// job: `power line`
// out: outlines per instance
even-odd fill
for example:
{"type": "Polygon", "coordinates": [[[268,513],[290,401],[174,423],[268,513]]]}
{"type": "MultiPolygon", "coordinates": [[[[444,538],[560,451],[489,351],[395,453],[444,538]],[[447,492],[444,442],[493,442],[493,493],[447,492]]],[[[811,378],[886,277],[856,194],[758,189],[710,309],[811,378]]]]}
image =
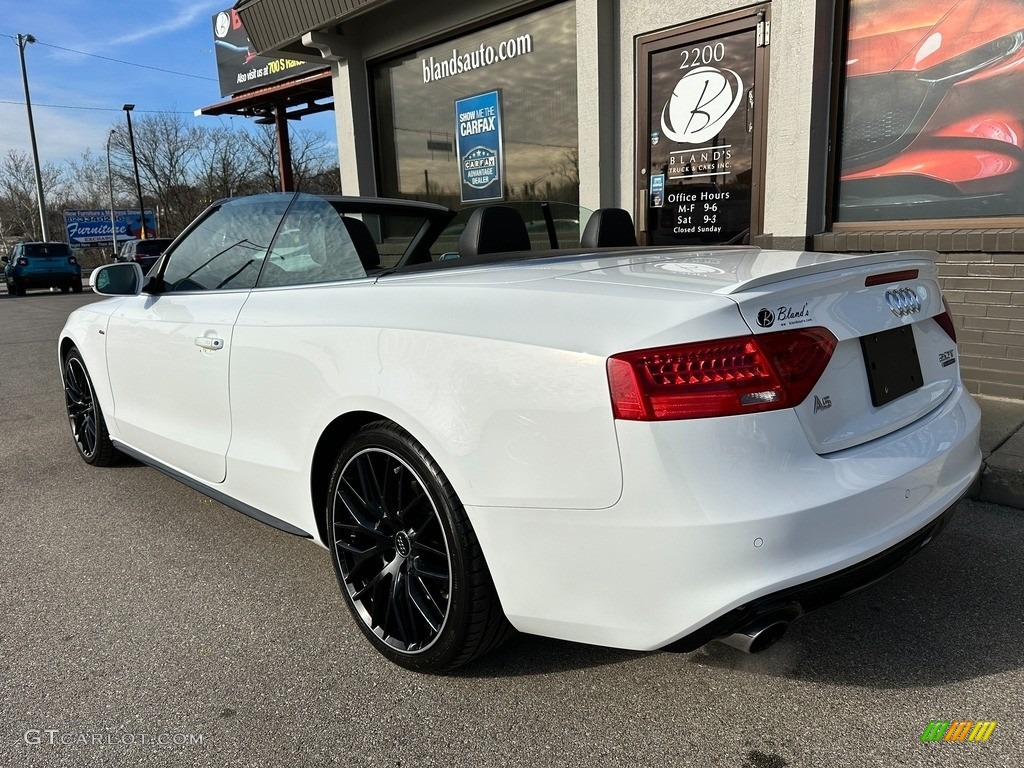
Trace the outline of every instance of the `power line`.
{"type": "MultiPolygon", "coordinates": [[[[95,107],[64,105],[44,104],[34,103],[33,106],[60,109],[121,112],[122,108],[104,107],[95,107]]],[[[191,115],[195,113],[188,111],[156,110],[148,110],[136,109],[135,112],[155,114],[186,114],[191,115]]],[[[25,106],[25,102],[21,101],[4,100],[0,100],[0,104],[13,104],[25,106]]]]}
{"type": "MultiPolygon", "coordinates": [[[[210,81],[216,81],[216,78],[194,74],[175,71],[153,66],[130,62],[100,55],[63,47],[43,42],[36,38],[36,44],[68,52],[100,59],[130,66],[138,67],[174,75],[210,81]]],[[[5,34],[1,35],[15,40],[15,36],[5,34]]]]}

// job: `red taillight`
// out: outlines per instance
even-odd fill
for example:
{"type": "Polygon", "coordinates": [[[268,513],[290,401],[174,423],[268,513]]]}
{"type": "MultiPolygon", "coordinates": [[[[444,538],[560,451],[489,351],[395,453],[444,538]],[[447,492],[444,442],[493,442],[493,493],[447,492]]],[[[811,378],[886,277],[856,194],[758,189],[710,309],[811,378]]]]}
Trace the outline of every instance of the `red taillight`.
{"type": "Polygon", "coordinates": [[[23,267],[28,266],[28,260],[25,258],[19,258],[17,262],[17,265],[23,267]]]}
{"type": "Polygon", "coordinates": [[[72,256],[68,258],[68,263],[71,265],[75,265],[78,263],[76,257],[72,256]]]}
{"type": "Polygon", "coordinates": [[[954,324],[950,309],[944,296],[942,300],[944,308],[944,312],[934,318],[938,324],[955,343],[957,340],[956,333],[954,324]]]}
{"type": "Polygon", "coordinates": [[[794,407],[805,399],[824,371],[836,346],[836,338],[825,328],[808,328],[753,336],[738,337],[617,354],[608,359],[607,368],[614,416],[619,419],[649,421],[714,417],[794,407]]]}

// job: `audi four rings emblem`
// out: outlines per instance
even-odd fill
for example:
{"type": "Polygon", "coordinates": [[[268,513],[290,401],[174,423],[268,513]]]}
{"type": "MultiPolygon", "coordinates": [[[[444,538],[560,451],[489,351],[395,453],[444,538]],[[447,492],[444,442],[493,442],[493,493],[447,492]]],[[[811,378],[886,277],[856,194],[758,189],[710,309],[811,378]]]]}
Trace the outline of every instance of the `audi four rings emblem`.
{"type": "Polygon", "coordinates": [[[894,315],[901,318],[913,314],[919,313],[923,309],[921,300],[915,291],[909,288],[902,287],[895,289],[887,290],[885,296],[887,305],[894,315]]]}

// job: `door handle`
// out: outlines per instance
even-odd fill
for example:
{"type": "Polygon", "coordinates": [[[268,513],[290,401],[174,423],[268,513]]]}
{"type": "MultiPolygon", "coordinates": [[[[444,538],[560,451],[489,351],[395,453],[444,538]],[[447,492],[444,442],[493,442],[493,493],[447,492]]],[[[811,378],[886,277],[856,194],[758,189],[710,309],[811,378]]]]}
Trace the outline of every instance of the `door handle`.
{"type": "Polygon", "coordinates": [[[196,337],[194,340],[195,345],[205,350],[215,351],[224,348],[224,340],[218,337],[196,337]]]}

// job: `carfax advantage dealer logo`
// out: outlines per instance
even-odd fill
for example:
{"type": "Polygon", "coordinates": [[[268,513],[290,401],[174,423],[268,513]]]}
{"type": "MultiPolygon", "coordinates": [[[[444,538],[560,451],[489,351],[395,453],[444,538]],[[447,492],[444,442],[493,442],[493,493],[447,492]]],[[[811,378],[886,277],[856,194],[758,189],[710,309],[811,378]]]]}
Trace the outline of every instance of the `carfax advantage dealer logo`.
{"type": "Polygon", "coordinates": [[[930,721],[919,739],[923,742],[958,741],[984,742],[989,739],[997,725],[997,721],[930,721]]]}

